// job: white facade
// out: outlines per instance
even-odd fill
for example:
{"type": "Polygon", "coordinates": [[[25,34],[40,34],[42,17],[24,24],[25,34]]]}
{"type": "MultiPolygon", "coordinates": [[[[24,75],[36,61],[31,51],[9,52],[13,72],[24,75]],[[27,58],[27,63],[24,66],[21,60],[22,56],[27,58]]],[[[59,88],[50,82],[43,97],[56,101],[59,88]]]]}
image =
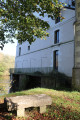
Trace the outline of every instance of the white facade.
{"type": "Polygon", "coordinates": [[[65,19],[61,22],[59,22],[55,24],[55,20],[52,20],[45,15],[44,19],[50,24],[50,29],[48,30],[49,34],[49,38],[48,36],[46,40],[44,40],[38,39],[30,45],[27,41],[21,44],[17,44],[16,50],[15,67],[16,68],[36,68],[49,67],[53,67],[54,69],[54,51],[58,50],[58,71],[62,73],[64,73],[69,76],[72,76],[72,69],[74,65],[74,25],[73,25],[75,21],[75,11],[74,9],[70,9],[66,8],[66,10],[62,10],[61,12],[63,17],[65,17],[65,19]],[[55,39],[55,31],[56,31],[59,30],[59,43],[54,43],[55,39]],[[29,47],[30,46],[30,49],[29,47]]]}

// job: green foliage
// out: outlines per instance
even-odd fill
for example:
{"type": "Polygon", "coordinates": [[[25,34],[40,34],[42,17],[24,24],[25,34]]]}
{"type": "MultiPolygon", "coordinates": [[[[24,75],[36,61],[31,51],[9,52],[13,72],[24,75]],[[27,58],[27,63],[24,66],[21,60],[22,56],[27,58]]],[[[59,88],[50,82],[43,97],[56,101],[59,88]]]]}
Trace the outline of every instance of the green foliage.
{"type": "Polygon", "coordinates": [[[4,55],[0,53],[0,75],[9,75],[9,69],[14,67],[15,57],[6,55],[4,55]]]}
{"type": "MultiPolygon", "coordinates": [[[[10,80],[10,76],[2,76],[0,74],[0,95],[3,94],[9,93],[8,92],[9,88],[11,87],[10,80]]],[[[3,75],[3,73],[1,74],[3,75]]],[[[4,73],[5,75],[5,72],[4,73]]]]}
{"type": "Polygon", "coordinates": [[[2,39],[3,43],[5,41],[4,32],[4,31],[0,25],[0,42],[2,39]]]}
{"type": "Polygon", "coordinates": [[[0,73],[5,71],[6,68],[4,64],[2,63],[0,63],[0,73]]]}
{"type": "Polygon", "coordinates": [[[4,32],[3,33],[1,36],[1,38],[3,37],[9,38],[3,43],[10,42],[8,41],[13,42],[13,37],[16,37],[19,42],[20,43],[21,43],[27,40],[30,44],[36,40],[36,36],[38,38],[44,38],[49,35],[46,31],[48,28],[49,30],[49,24],[45,21],[39,18],[36,14],[36,13],[40,16],[44,17],[47,12],[48,16],[48,17],[52,18],[50,19],[57,18],[59,16],[60,16],[62,20],[61,14],[59,12],[61,8],[62,10],[63,5],[59,2],[57,1],[59,0],[16,0],[18,1],[14,0],[6,0],[6,2],[3,1],[5,0],[2,0],[0,3],[0,14],[1,28],[2,26],[1,34],[2,32],[2,29],[4,32]],[[4,36],[3,35],[4,33],[4,36]]]}

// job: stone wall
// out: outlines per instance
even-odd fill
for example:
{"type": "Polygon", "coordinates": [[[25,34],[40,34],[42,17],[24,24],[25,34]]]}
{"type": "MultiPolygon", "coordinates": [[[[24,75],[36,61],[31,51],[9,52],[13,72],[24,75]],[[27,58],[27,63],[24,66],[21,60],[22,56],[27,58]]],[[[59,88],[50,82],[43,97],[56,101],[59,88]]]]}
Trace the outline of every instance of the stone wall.
{"type": "Polygon", "coordinates": [[[44,88],[51,88],[49,89],[54,88],[55,88],[55,84],[56,84],[54,79],[52,78],[54,77],[48,77],[44,76],[46,77],[41,77],[41,87],[44,88]]]}
{"type": "Polygon", "coordinates": [[[29,82],[29,76],[25,75],[21,74],[23,75],[19,75],[19,90],[25,90],[26,88],[26,86],[29,82]]]}
{"type": "Polygon", "coordinates": [[[80,92],[80,68],[73,68],[73,73],[72,82],[72,86],[73,90],[79,90],[80,92]]]}
{"type": "Polygon", "coordinates": [[[68,77],[63,74],[59,73],[55,73],[57,72],[53,73],[49,74],[51,75],[47,75],[43,76],[45,75],[36,76],[30,75],[21,74],[15,75],[17,74],[13,75],[12,86],[11,91],[13,92],[17,91],[26,90],[39,87],[44,88],[54,89],[58,88],[62,88],[66,89],[67,88],[71,88],[71,78],[68,77]]]}
{"type": "Polygon", "coordinates": [[[51,76],[43,76],[45,77],[41,77],[41,87],[43,88],[56,89],[54,88],[58,89],[59,87],[59,89],[64,88],[64,89],[69,88],[71,88],[71,81],[72,79],[67,77],[61,76],[62,77],[58,76],[55,77],[51,76]]]}
{"type": "Polygon", "coordinates": [[[75,54],[74,59],[75,57],[74,62],[73,74],[72,79],[73,77],[72,82],[72,88],[80,91],[80,0],[76,0],[75,3],[76,1],[76,21],[74,25],[75,27],[74,26],[75,30],[74,28],[75,34],[75,47],[74,52],[75,54]]]}

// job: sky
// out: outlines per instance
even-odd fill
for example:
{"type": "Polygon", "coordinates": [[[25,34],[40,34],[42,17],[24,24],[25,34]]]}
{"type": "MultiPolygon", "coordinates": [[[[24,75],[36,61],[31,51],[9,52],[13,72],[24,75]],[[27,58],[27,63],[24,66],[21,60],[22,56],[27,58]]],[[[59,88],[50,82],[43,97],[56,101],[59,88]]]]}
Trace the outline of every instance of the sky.
{"type": "Polygon", "coordinates": [[[15,40],[15,43],[9,43],[5,44],[3,50],[0,49],[0,53],[1,53],[12,56],[16,56],[16,52],[17,40],[15,40]]]}

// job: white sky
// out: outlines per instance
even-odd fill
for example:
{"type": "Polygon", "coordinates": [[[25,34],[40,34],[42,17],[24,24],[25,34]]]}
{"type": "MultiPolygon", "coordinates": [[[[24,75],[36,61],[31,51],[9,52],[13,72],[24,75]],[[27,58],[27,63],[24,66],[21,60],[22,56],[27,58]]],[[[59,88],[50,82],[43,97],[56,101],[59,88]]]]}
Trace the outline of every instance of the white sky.
{"type": "Polygon", "coordinates": [[[3,50],[0,49],[0,51],[1,53],[13,56],[16,56],[16,52],[17,40],[15,40],[15,43],[9,43],[5,44],[3,50]]]}

